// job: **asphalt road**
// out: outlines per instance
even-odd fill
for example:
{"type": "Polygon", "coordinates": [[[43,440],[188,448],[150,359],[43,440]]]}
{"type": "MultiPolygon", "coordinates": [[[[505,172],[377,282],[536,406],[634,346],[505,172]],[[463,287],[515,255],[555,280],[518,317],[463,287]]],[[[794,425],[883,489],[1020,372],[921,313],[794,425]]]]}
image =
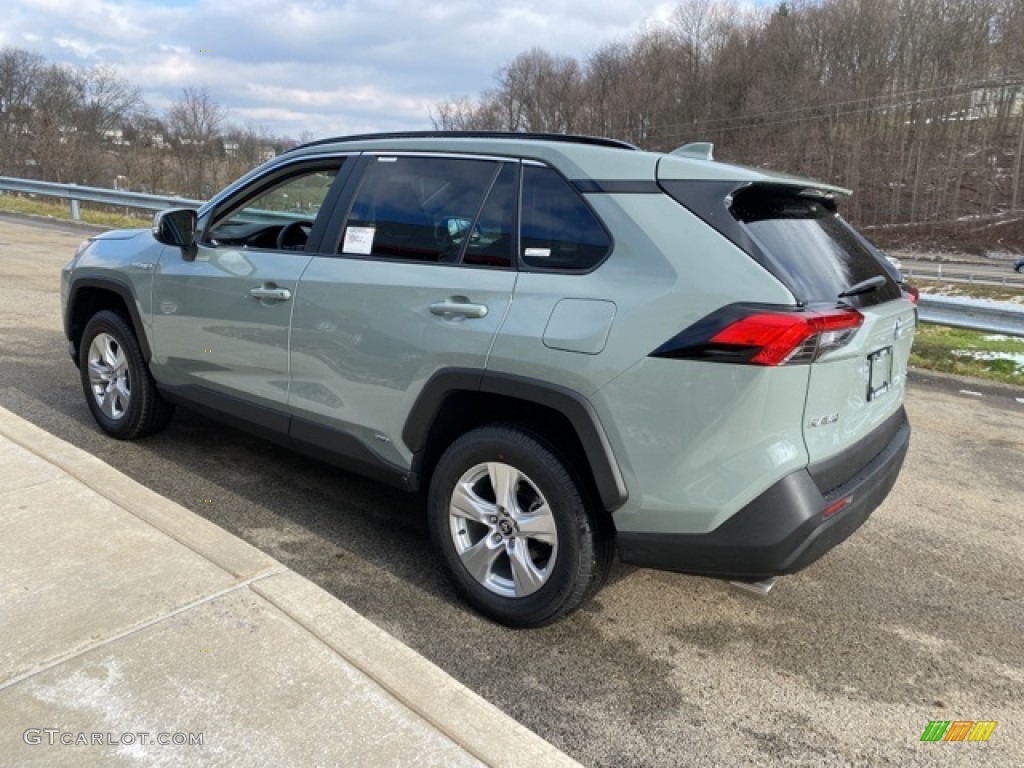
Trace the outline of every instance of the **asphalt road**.
{"type": "Polygon", "coordinates": [[[915,431],[904,473],[889,499],[851,540],[803,573],[781,580],[768,599],[757,600],[712,580],[615,566],[610,584],[584,609],[551,629],[515,632],[487,623],[462,605],[444,581],[416,500],[180,411],[167,432],[135,444],[104,438],[90,418],[61,333],[57,273],[81,238],[60,228],[29,226],[0,217],[0,403],[257,546],[328,590],[578,760],[589,766],[820,765],[1022,765],[1024,759],[1024,393],[937,380],[913,385],[907,402],[915,431]],[[998,724],[987,744],[919,742],[929,720],[996,720],[998,724]]]}
{"type": "Polygon", "coordinates": [[[912,282],[915,278],[936,280],[941,273],[942,279],[949,282],[963,282],[1024,288],[1024,274],[1016,273],[1010,261],[995,262],[978,260],[974,261],[944,261],[940,263],[934,260],[925,260],[901,258],[901,270],[905,277],[912,282]]]}
{"type": "Polygon", "coordinates": [[[988,259],[978,256],[971,257],[965,256],[961,258],[949,257],[942,260],[899,257],[904,269],[909,267],[914,269],[934,272],[937,266],[941,264],[943,271],[950,270],[957,272],[969,272],[980,275],[992,276],[1015,275],[1012,259],[1000,260],[988,259]]]}

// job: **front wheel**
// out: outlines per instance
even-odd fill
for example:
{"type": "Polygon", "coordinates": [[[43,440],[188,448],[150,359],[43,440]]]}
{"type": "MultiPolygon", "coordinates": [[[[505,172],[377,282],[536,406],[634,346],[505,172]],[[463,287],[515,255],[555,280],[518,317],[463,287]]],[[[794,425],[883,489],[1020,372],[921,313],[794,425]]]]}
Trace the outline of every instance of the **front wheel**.
{"type": "Polygon", "coordinates": [[[80,343],[80,372],[83,389],[90,411],[101,428],[113,437],[125,440],[141,438],[165,428],[173,412],[173,406],[163,400],[149,371],[133,329],[122,316],[106,309],[91,317],[84,330],[80,343]]]}
{"type": "Polygon", "coordinates": [[[441,554],[448,574],[463,597],[480,612],[501,623],[515,627],[535,627],[553,623],[578,607],[603,585],[611,563],[612,544],[599,510],[588,511],[583,492],[556,451],[537,437],[513,425],[494,425],[473,430],[454,442],[438,462],[430,487],[428,510],[431,535],[441,554]]]}

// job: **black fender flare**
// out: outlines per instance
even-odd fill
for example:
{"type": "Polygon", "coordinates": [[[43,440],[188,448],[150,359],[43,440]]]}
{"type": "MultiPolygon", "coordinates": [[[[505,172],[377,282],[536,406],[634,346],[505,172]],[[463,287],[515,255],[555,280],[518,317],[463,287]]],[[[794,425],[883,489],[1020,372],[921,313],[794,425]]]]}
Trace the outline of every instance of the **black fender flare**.
{"type": "Polygon", "coordinates": [[[406,420],[402,433],[403,442],[415,455],[424,449],[434,421],[448,396],[460,390],[498,395],[542,405],[562,413],[576,432],[593,476],[602,504],[610,512],[620,507],[629,498],[626,485],[606,432],[592,404],[582,395],[566,387],[518,375],[469,369],[444,369],[433,374],[423,387],[406,420]]]}
{"type": "Polygon", "coordinates": [[[65,335],[69,341],[74,341],[71,325],[71,320],[80,291],[84,288],[92,288],[109,291],[119,296],[127,308],[134,329],[145,361],[148,365],[151,359],[151,349],[132,288],[126,281],[110,276],[87,276],[89,277],[73,278],[69,290],[67,309],[64,319],[64,325],[65,335]]]}

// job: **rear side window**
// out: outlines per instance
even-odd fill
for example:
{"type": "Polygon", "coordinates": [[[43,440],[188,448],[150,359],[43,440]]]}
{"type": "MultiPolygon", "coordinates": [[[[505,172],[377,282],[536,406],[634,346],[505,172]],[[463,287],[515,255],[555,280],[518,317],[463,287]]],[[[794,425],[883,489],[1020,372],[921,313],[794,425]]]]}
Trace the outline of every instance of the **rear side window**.
{"type": "Polygon", "coordinates": [[[512,267],[513,261],[515,234],[515,211],[517,199],[517,183],[516,165],[507,163],[502,166],[476,222],[471,223],[466,220],[452,222],[451,218],[445,223],[454,246],[461,245],[462,251],[458,261],[464,264],[497,267],[512,267]]]}
{"type": "Polygon", "coordinates": [[[539,269],[582,271],[591,269],[604,259],[611,247],[610,237],[594,214],[571,185],[557,173],[549,168],[526,165],[523,170],[523,185],[521,239],[522,261],[527,267],[539,269]]]}
{"type": "MultiPolygon", "coordinates": [[[[485,199],[494,185],[502,164],[494,161],[431,157],[381,156],[373,159],[362,180],[344,228],[339,251],[347,254],[416,261],[458,263],[469,242],[481,243],[479,224],[485,199]]],[[[511,222],[502,227],[491,221],[502,213],[512,216],[511,206],[496,213],[488,212],[487,225],[495,237],[511,230],[511,222]]],[[[507,237],[503,247],[511,248],[507,237]]]]}
{"type": "Polygon", "coordinates": [[[899,298],[902,292],[882,264],[882,255],[838,215],[831,200],[803,195],[786,188],[753,186],[736,194],[730,210],[735,218],[744,224],[749,234],[782,272],[780,276],[798,298],[807,302],[835,302],[840,293],[857,283],[876,276],[886,276],[886,284],[877,290],[857,297],[859,305],[870,305],[899,298]]]}

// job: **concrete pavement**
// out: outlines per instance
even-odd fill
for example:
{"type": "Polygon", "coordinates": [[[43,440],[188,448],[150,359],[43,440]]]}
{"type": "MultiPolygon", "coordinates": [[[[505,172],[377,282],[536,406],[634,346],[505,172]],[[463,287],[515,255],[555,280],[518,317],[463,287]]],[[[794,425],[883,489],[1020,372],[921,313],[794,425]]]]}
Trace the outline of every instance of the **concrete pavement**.
{"type": "Polygon", "coordinates": [[[90,455],[0,408],[0,765],[93,766],[142,765],[363,766],[572,766],[575,762],[323,590],[231,534],[139,484],[90,455]]]}

